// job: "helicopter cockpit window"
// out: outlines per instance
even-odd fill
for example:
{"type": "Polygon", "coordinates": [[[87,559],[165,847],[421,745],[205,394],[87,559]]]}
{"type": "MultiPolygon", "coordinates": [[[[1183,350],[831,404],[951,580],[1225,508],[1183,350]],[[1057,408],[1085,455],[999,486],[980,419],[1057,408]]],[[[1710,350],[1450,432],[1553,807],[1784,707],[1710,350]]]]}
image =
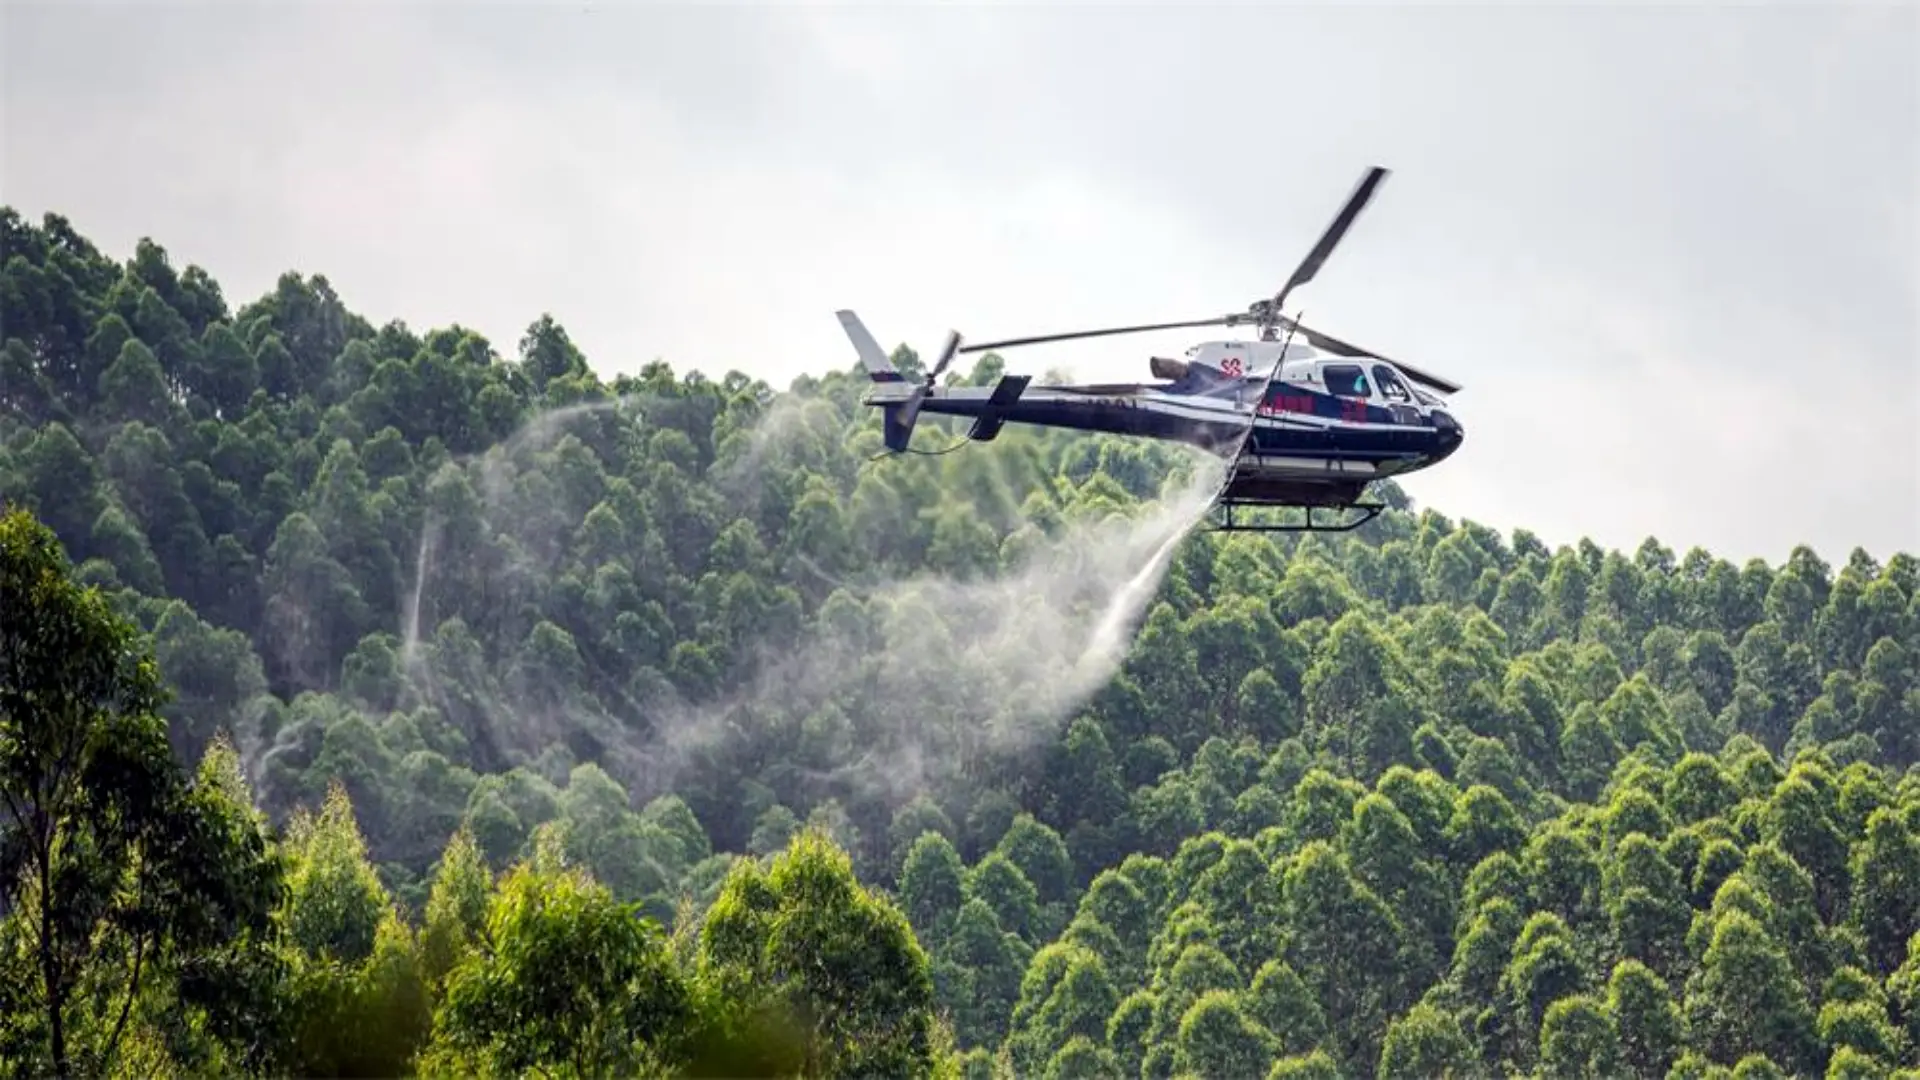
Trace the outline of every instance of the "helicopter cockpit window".
{"type": "Polygon", "coordinates": [[[1357,365],[1329,365],[1323,368],[1322,373],[1328,392],[1336,396],[1363,399],[1370,397],[1371,392],[1363,369],[1357,365]]]}
{"type": "Polygon", "coordinates": [[[1382,365],[1376,365],[1373,369],[1374,378],[1384,397],[1390,401],[1405,403],[1411,401],[1411,396],[1407,388],[1391,370],[1382,365]]]}

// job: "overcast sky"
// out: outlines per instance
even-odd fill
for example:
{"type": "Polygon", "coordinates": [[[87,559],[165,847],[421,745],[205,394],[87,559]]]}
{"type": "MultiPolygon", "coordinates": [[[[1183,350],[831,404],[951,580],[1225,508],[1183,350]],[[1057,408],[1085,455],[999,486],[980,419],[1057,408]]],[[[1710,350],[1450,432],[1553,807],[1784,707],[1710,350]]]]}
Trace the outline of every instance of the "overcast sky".
{"type": "MultiPolygon", "coordinates": [[[[370,320],[478,327],[510,356],[525,325],[550,310],[606,378],[653,361],[788,380],[856,361],[832,314],[852,306],[883,341],[933,351],[949,326],[975,338],[1223,314],[1276,290],[1370,164],[1395,170],[1319,278],[1290,301],[1310,324],[1457,379],[1468,441],[1458,456],[1404,484],[1418,502],[1495,526],[1631,549],[1643,538],[1778,561],[1799,541],[1839,564],[1856,544],[1879,556],[1920,549],[1920,22],[1914,4],[1794,6],[923,6],[506,4],[26,4],[8,0],[4,18],[3,200],[32,216],[54,209],[119,258],[144,234],[217,276],[235,306],[264,292],[283,269],[323,273],[370,320]]],[[[1016,351],[1010,368],[1102,379],[1147,377],[1146,362],[1196,339],[1164,334],[1016,351]]]]}

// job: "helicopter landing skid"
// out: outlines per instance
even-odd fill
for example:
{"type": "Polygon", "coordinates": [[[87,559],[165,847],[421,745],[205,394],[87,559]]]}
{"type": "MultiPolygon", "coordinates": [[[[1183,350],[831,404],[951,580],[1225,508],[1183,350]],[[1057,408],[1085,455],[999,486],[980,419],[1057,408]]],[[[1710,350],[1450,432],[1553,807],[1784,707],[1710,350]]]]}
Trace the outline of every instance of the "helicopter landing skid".
{"type": "Polygon", "coordinates": [[[1203,531],[1214,533],[1237,532],[1326,532],[1339,533],[1351,531],[1371,521],[1387,508],[1384,503],[1352,503],[1341,506],[1254,502],[1222,502],[1223,522],[1203,531]],[[1234,517],[1235,506],[1271,509],[1297,508],[1305,511],[1305,523],[1252,522],[1236,522],[1234,517]],[[1325,510],[1351,510],[1363,512],[1358,519],[1339,524],[1326,525],[1315,523],[1313,514],[1316,509],[1325,510]]]}

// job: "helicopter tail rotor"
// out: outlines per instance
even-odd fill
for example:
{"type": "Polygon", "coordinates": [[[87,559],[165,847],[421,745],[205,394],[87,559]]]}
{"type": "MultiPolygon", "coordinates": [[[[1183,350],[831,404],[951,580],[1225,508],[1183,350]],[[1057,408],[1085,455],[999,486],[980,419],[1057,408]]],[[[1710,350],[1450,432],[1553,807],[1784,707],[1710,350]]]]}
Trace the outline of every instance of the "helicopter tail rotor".
{"type": "MultiPolygon", "coordinates": [[[[950,331],[942,352],[922,380],[915,382],[904,400],[887,403],[883,408],[885,445],[896,452],[905,451],[921,405],[932,392],[937,382],[960,350],[961,336],[958,331],[950,331]]],[[[854,346],[869,379],[880,385],[898,385],[907,382],[906,375],[896,367],[854,311],[842,309],[836,313],[845,333],[854,346]]]]}
{"type": "Polygon", "coordinates": [[[931,395],[939,378],[950,364],[959,350],[962,338],[958,331],[950,331],[942,351],[936,362],[927,372],[923,381],[917,385],[908,400],[900,407],[902,422],[910,430],[925,399],[931,395]]]}
{"type": "Polygon", "coordinates": [[[923,403],[933,392],[937,382],[960,350],[962,338],[958,331],[950,331],[941,353],[922,381],[914,385],[909,397],[903,402],[887,405],[883,410],[883,439],[888,450],[898,453],[907,450],[914,426],[923,403]]]}

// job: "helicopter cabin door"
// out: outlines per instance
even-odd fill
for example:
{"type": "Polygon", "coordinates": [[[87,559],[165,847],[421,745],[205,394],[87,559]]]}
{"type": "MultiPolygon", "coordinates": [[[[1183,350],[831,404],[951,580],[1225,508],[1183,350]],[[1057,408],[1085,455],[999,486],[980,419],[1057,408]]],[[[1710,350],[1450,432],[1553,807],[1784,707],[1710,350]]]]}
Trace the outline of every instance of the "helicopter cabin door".
{"type": "Polygon", "coordinates": [[[1366,423],[1369,417],[1368,405],[1384,404],[1378,400],[1376,388],[1361,364],[1345,362],[1325,363],[1321,368],[1321,376],[1326,392],[1334,398],[1337,419],[1351,423],[1366,423]]]}
{"type": "Polygon", "coordinates": [[[1394,370],[1386,365],[1375,363],[1371,369],[1374,386],[1382,402],[1392,414],[1395,422],[1403,425],[1418,426],[1421,421],[1420,413],[1412,392],[1394,370]]]}

